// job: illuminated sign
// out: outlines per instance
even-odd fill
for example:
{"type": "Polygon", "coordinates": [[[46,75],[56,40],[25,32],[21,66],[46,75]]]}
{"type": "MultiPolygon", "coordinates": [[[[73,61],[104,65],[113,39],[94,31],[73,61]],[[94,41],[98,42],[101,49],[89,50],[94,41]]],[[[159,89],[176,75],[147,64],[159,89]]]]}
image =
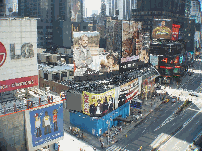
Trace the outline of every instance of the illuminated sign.
{"type": "Polygon", "coordinates": [[[153,25],[154,25],[152,33],[152,39],[171,39],[172,37],[172,20],[170,19],[154,19],[154,21],[153,25]]]}
{"type": "Polygon", "coordinates": [[[7,56],[6,50],[3,44],[0,42],[0,67],[3,65],[6,59],[6,55],[7,56]]]}
{"type": "Polygon", "coordinates": [[[172,24],[172,36],[171,40],[178,40],[179,32],[180,25],[172,24]]]}

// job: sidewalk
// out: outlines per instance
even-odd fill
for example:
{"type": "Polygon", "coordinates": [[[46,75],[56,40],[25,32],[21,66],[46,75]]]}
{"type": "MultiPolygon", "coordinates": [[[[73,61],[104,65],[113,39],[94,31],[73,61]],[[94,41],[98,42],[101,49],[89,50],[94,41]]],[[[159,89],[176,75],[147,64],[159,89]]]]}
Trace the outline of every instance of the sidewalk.
{"type": "MultiPolygon", "coordinates": [[[[144,102],[147,102],[143,104],[142,107],[141,112],[142,110],[142,118],[140,118],[136,121],[130,122],[132,123],[127,123],[126,125],[122,126],[122,131],[117,135],[115,135],[115,141],[117,141],[126,137],[126,134],[131,130],[137,125],[141,123],[146,116],[147,116],[156,108],[163,102],[161,101],[159,95],[158,97],[154,97],[156,98],[152,101],[151,99],[144,102]],[[151,105],[152,102],[152,107],[151,105]]],[[[105,150],[109,147],[113,145],[114,143],[107,144],[107,137],[103,137],[102,135],[102,142],[104,142],[104,149],[101,148],[101,144],[99,140],[100,138],[101,137],[97,137],[82,130],[84,139],[81,138],[79,139],[86,143],[94,147],[98,150],[105,150]]],[[[69,129],[69,126],[73,127],[74,126],[69,123],[64,123],[64,128],[66,132],[71,133],[69,129]]],[[[131,120],[133,119],[133,115],[131,115],[127,118],[131,120]]],[[[71,134],[73,137],[77,137],[75,136],[74,136],[71,134]]]]}

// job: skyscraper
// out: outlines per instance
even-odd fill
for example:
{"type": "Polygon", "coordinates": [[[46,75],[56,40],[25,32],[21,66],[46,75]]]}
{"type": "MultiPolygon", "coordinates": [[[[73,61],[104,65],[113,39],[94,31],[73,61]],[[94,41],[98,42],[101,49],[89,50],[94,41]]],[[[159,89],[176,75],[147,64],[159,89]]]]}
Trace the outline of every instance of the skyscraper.
{"type": "Polygon", "coordinates": [[[71,5],[70,0],[18,0],[18,15],[22,17],[31,17],[40,18],[37,23],[38,40],[37,43],[39,48],[51,48],[54,46],[53,39],[53,22],[60,20],[66,21],[70,21],[71,13],[71,5]]]}
{"type": "Polygon", "coordinates": [[[190,16],[191,19],[195,19],[196,24],[197,23],[201,23],[201,14],[200,16],[201,12],[201,9],[199,0],[191,0],[191,3],[190,16]]]}

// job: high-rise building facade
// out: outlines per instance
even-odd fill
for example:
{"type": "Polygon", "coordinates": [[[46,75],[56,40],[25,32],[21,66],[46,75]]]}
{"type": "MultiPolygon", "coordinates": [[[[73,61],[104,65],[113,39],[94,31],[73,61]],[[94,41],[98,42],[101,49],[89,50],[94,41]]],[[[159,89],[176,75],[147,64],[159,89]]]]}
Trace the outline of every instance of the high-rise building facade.
{"type": "Polygon", "coordinates": [[[8,9],[8,8],[12,8],[12,12],[18,12],[18,1],[16,0],[6,0],[6,15],[10,15],[8,9]]]}
{"type": "MultiPolygon", "coordinates": [[[[70,0],[18,0],[18,15],[22,17],[32,17],[39,18],[37,24],[38,39],[37,40],[37,47],[46,49],[47,48],[53,48],[55,45],[53,39],[53,22],[60,20],[69,21],[70,21],[71,13],[71,4],[70,0]]],[[[71,43],[70,41],[70,46],[68,47],[71,47],[71,43]]]]}
{"type": "Polygon", "coordinates": [[[7,15],[6,14],[6,0],[0,0],[0,17],[7,15]]]}
{"type": "Polygon", "coordinates": [[[132,9],[137,8],[137,0],[106,0],[106,15],[108,16],[112,16],[112,17],[116,16],[116,11],[117,9],[119,13],[118,18],[118,19],[123,20],[121,19],[126,20],[132,19],[131,18],[131,13],[132,9]]]}
{"type": "Polygon", "coordinates": [[[199,0],[192,0],[191,3],[190,13],[190,17],[191,19],[195,19],[196,24],[197,23],[201,23],[201,11],[200,4],[199,0]]]}

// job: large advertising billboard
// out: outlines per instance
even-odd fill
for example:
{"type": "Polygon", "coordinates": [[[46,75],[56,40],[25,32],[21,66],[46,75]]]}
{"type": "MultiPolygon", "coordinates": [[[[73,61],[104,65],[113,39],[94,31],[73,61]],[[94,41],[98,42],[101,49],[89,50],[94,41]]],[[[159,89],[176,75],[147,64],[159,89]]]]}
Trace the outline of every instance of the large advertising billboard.
{"type": "Polygon", "coordinates": [[[180,25],[172,24],[172,36],[171,40],[175,41],[178,40],[179,33],[180,25]]]}
{"type": "Polygon", "coordinates": [[[81,22],[83,17],[83,11],[82,13],[83,9],[82,6],[83,8],[83,0],[72,0],[71,3],[71,22],[81,22]]]}
{"type": "Polygon", "coordinates": [[[100,35],[99,37],[99,32],[73,32],[73,39],[74,45],[73,43],[74,63],[74,76],[79,76],[98,75],[102,75],[102,74],[120,70],[119,69],[118,60],[118,53],[112,52],[114,51],[104,53],[100,52],[99,43],[100,35]]]}
{"type": "Polygon", "coordinates": [[[83,91],[83,113],[89,115],[95,116],[98,115],[102,115],[108,111],[113,111],[115,108],[115,89],[113,89],[106,92],[99,94],[90,93],[85,91],[83,91]]]}
{"type": "Polygon", "coordinates": [[[28,110],[25,111],[26,121],[27,138],[28,142],[28,150],[36,150],[40,148],[51,144],[55,142],[55,143],[62,139],[64,135],[63,124],[63,103],[61,102],[56,103],[58,104],[51,104],[48,106],[39,107],[28,110]]]}
{"type": "Polygon", "coordinates": [[[36,32],[37,26],[37,21],[34,19],[24,20],[16,19],[14,20],[0,20],[1,27],[0,30],[0,92],[10,91],[12,90],[36,86],[38,85],[38,80],[37,57],[37,30],[36,32]],[[11,35],[10,31],[12,31],[12,35],[11,35]],[[11,36],[13,35],[17,35],[15,36],[11,36]]]}
{"type": "Polygon", "coordinates": [[[144,63],[148,63],[149,60],[148,51],[145,46],[144,48],[143,45],[143,33],[141,32],[142,26],[142,22],[128,21],[122,21],[122,52],[121,63],[132,61],[143,61],[144,63]]]}
{"type": "Polygon", "coordinates": [[[171,39],[172,37],[172,20],[170,19],[154,19],[153,23],[152,38],[153,39],[171,39]]]}
{"type": "Polygon", "coordinates": [[[141,22],[127,21],[122,21],[122,58],[125,58],[130,57],[134,55],[138,55],[138,52],[141,48],[142,40],[140,34],[141,27],[142,23],[141,22]],[[139,49],[138,50],[138,51],[135,50],[139,49]]]}

